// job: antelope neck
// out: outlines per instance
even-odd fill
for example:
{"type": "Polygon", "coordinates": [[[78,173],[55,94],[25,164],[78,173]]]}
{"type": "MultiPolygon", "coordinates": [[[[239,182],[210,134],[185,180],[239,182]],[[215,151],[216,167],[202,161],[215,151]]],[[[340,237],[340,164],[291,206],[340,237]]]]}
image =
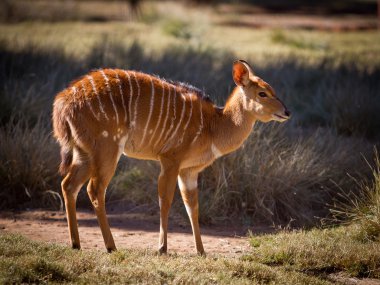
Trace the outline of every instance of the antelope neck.
{"type": "Polygon", "coordinates": [[[252,111],[246,110],[246,99],[240,88],[236,88],[234,90],[228,99],[222,112],[216,112],[216,117],[212,126],[213,143],[223,155],[232,152],[240,147],[248,137],[251,132],[256,119],[252,111]]]}

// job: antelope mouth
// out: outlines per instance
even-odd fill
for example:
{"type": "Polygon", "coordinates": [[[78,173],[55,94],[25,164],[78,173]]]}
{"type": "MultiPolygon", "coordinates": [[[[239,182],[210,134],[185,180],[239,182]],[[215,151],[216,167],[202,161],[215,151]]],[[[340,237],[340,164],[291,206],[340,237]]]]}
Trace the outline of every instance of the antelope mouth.
{"type": "Polygon", "coordinates": [[[273,114],[273,118],[277,121],[283,122],[289,119],[291,117],[289,116],[284,116],[276,114],[273,114]]]}

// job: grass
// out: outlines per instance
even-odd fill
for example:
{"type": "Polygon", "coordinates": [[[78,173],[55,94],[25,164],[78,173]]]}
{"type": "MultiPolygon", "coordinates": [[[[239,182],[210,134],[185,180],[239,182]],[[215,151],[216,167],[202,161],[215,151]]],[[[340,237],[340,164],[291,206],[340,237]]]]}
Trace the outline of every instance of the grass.
{"type": "Polygon", "coordinates": [[[251,237],[251,244],[254,248],[253,253],[244,257],[244,259],[259,262],[268,265],[284,266],[290,270],[294,270],[311,274],[325,274],[343,272],[352,277],[361,277],[380,278],[380,245],[378,241],[366,241],[358,240],[356,235],[357,229],[355,224],[348,227],[341,227],[329,229],[313,229],[309,231],[282,232],[275,234],[255,237],[251,237]]]}
{"type": "Polygon", "coordinates": [[[98,251],[77,251],[61,246],[28,240],[21,236],[5,234],[0,236],[0,282],[4,284],[27,283],[75,283],[108,284],[113,283],[134,284],[138,283],[161,284],[190,284],[208,284],[212,283],[223,284],[281,284],[290,282],[294,284],[330,284],[328,281],[296,271],[290,271],[284,268],[274,268],[259,262],[225,257],[200,257],[189,255],[180,255],[158,256],[155,252],[138,250],[120,250],[111,254],[102,253],[98,251]]]}
{"type": "Polygon", "coordinates": [[[5,234],[0,234],[0,280],[1,284],[36,283],[89,283],[94,284],[115,283],[184,284],[232,284],[332,284],[337,273],[348,278],[380,278],[380,245],[378,241],[370,241],[364,242],[356,239],[354,226],[320,230],[283,232],[274,234],[251,237],[252,250],[241,257],[226,257],[215,255],[208,257],[201,257],[193,255],[183,255],[171,254],[167,256],[158,256],[155,252],[141,250],[125,249],[109,254],[98,251],[76,251],[63,246],[41,242],[31,241],[19,235],[5,234]]]}

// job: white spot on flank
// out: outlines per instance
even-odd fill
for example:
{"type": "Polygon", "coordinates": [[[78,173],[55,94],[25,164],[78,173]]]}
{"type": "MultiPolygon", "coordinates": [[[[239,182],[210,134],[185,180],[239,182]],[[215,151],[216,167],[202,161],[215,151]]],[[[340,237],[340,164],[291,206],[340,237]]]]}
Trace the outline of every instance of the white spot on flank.
{"type": "Polygon", "coordinates": [[[108,137],[108,132],[104,130],[102,133],[103,137],[108,137]]]}
{"type": "Polygon", "coordinates": [[[216,147],[214,143],[212,143],[211,148],[211,150],[215,158],[218,158],[223,155],[221,151],[216,147]]]}
{"type": "Polygon", "coordinates": [[[116,136],[113,136],[113,141],[116,141],[116,136]]]}

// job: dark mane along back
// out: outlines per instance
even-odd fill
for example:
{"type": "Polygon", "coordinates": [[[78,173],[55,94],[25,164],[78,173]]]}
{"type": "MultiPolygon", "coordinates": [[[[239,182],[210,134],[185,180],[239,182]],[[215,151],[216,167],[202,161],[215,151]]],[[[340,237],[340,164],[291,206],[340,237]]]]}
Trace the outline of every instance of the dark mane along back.
{"type": "Polygon", "coordinates": [[[182,82],[177,81],[173,81],[169,80],[168,83],[172,84],[177,87],[181,89],[185,92],[187,92],[195,94],[200,98],[205,101],[213,104],[213,102],[211,99],[205,92],[198,88],[190,84],[182,82]]]}

